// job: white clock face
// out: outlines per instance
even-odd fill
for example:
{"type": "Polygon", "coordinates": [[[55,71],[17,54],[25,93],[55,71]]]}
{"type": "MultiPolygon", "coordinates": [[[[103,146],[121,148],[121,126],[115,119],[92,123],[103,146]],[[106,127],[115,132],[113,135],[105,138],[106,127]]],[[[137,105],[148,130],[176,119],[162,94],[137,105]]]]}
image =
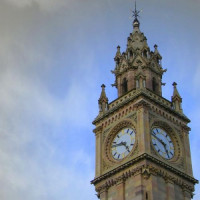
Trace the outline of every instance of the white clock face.
{"type": "Polygon", "coordinates": [[[124,128],[117,134],[112,142],[111,147],[111,151],[112,155],[115,160],[121,160],[127,156],[131,151],[133,148],[135,141],[135,131],[131,128],[124,128]]]}
{"type": "Polygon", "coordinates": [[[168,159],[172,159],[174,155],[174,146],[172,141],[169,135],[162,129],[158,127],[154,128],[153,128],[151,132],[151,137],[152,143],[157,152],[164,158],[170,160],[168,159]]]}

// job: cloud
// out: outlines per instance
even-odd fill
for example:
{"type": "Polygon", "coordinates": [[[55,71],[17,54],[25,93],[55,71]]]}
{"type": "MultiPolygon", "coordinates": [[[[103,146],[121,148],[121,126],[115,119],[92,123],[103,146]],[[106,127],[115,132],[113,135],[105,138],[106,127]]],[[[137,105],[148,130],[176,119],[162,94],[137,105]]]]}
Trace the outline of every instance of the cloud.
{"type": "Polygon", "coordinates": [[[34,5],[38,6],[41,10],[46,11],[54,11],[63,7],[63,6],[67,6],[69,7],[72,2],[73,4],[73,1],[71,0],[4,0],[5,2],[10,4],[11,5],[16,6],[20,8],[30,7],[34,5]]]}
{"type": "MultiPolygon", "coordinates": [[[[62,124],[66,122],[67,128],[64,135],[74,134],[75,125],[79,124],[79,128],[88,124],[88,117],[87,92],[85,87],[72,80],[70,86],[67,88],[65,97],[58,97],[48,89],[48,85],[40,77],[34,78],[32,65],[23,66],[23,67],[18,66],[17,61],[19,57],[12,56],[11,62],[6,61],[6,68],[2,69],[0,77],[0,148],[0,161],[1,165],[0,178],[1,191],[0,194],[0,199],[12,200],[13,199],[19,200],[24,199],[30,200],[35,199],[60,199],[79,199],[83,197],[88,200],[87,194],[91,192],[91,187],[89,183],[93,173],[93,166],[90,158],[84,149],[76,148],[73,149],[73,155],[67,158],[63,155],[65,150],[69,156],[68,148],[63,146],[68,144],[68,139],[64,144],[60,144],[60,140],[69,137],[61,135],[59,131],[61,127],[66,128],[62,124]],[[80,166],[86,173],[78,171],[80,166]]],[[[30,48],[29,53],[33,55],[33,51],[30,48]]],[[[35,59],[35,56],[30,57],[35,59]]]]}
{"type": "MultiPolygon", "coordinates": [[[[77,60],[69,62],[71,54],[66,50],[62,50],[69,56],[60,62],[58,60],[61,56],[58,48],[54,51],[55,45],[59,43],[60,39],[49,38],[48,30],[55,27],[47,26],[45,21],[42,17],[38,26],[31,21],[33,16],[27,14],[25,19],[23,13],[19,16],[15,14],[11,13],[12,18],[17,24],[9,20],[2,25],[8,29],[1,30],[0,62],[0,143],[0,184],[1,188],[0,195],[0,199],[5,200],[18,200],[25,199],[29,200],[40,199],[44,200],[85,199],[94,199],[94,189],[90,184],[90,180],[93,178],[94,170],[91,154],[85,146],[79,146],[75,144],[73,136],[84,139],[82,130],[87,128],[91,121],[91,116],[94,111],[88,112],[91,108],[89,99],[94,98],[91,91],[94,87],[93,83],[97,75],[93,66],[94,66],[93,53],[86,48],[85,52],[76,50],[77,60]],[[46,26],[41,31],[36,28],[46,26]],[[92,72],[96,75],[90,76],[92,72]],[[61,90],[58,86],[62,86],[61,90]]],[[[56,24],[56,20],[52,22],[52,24],[56,24]]]]}

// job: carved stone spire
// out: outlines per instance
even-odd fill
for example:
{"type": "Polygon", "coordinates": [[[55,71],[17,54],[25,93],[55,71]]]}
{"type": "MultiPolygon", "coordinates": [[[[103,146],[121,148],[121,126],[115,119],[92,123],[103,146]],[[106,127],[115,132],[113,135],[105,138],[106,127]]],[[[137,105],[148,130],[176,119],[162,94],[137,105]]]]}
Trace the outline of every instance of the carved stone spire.
{"type": "Polygon", "coordinates": [[[181,103],[182,105],[182,99],[177,89],[177,84],[175,81],[172,85],[174,86],[173,96],[172,97],[172,101],[173,107],[175,110],[176,111],[180,113],[183,113],[182,107],[181,103]]]}
{"type": "Polygon", "coordinates": [[[120,46],[117,46],[117,51],[114,59],[116,63],[116,70],[119,65],[120,63],[121,52],[120,51],[120,46]]]}
{"type": "Polygon", "coordinates": [[[133,22],[133,32],[129,36],[127,40],[127,47],[125,51],[121,53],[119,45],[117,48],[117,52],[114,59],[116,64],[115,68],[112,72],[115,76],[115,83],[111,85],[117,88],[119,97],[123,95],[131,90],[144,88],[148,89],[161,96],[162,96],[162,85],[164,85],[162,82],[162,74],[167,71],[163,69],[161,63],[162,57],[159,52],[156,44],[154,47],[154,51],[151,51],[147,43],[147,39],[144,34],[140,30],[140,23],[138,19],[140,11],[138,11],[135,3],[135,10],[131,12],[133,12],[134,21],[133,22]]]}
{"type": "Polygon", "coordinates": [[[102,89],[100,97],[98,101],[99,105],[99,114],[101,114],[106,113],[104,112],[108,110],[108,99],[105,92],[105,87],[107,87],[103,84],[101,85],[102,89]]]}

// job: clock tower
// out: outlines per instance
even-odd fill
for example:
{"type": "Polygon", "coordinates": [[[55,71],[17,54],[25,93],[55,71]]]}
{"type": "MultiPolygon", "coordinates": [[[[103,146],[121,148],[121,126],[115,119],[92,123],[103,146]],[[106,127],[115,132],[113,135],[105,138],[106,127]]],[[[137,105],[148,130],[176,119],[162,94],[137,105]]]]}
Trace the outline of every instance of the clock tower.
{"type": "Polygon", "coordinates": [[[133,26],[133,32],[129,35],[125,52],[121,53],[119,45],[115,57],[115,67],[112,72],[115,77],[115,83],[112,85],[117,88],[118,94],[118,98],[109,103],[105,90],[105,85],[102,85],[102,91],[98,102],[99,106],[99,114],[93,122],[95,126],[94,132],[96,139],[96,168],[95,177],[92,183],[95,187],[99,200],[190,200],[193,196],[194,186],[198,181],[193,177],[190,150],[189,137],[188,135],[190,130],[187,124],[191,121],[184,114],[182,107],[182,99],[177,89],[177,84],[173,82],[174,91],[170,102],[162,96],[162,77],[166,69],[163,69],[161,62],[162,58],[158,50],[157,44],[152,52],[147,43],[147,39],[144,34],[140,31],[140,23],[138,19],[138,12],[135,7],[133,26]]]}

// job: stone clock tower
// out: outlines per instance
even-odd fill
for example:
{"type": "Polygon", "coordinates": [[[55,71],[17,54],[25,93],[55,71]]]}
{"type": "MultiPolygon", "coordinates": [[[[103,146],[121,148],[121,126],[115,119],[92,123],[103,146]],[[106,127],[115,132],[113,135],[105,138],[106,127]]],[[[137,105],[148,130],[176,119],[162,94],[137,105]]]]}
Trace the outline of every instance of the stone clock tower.
{"type": "Polygon", "coordinates": [[[116,63],[115,69],[111,72],[115,75],[115,82],[113,85],[118,89],[118,98],[109,104],[105,91],[105,85],[102,85],[102,90],[99,102],[99,114],[93,122],[96,127],[94,131],[96,139],[96,171],[94,180],[92,182],[95,186],[99,200],[189,200],[193,197],[194,185],[198,181],[193,178],[189,140],[188,136],[190,129],[187,124],[191,121],[184,115],[181,105],[182,99],[177,89],[177,84],[173,83],[174,90],[171,102],[162,96],[162,74],[167,71],[163,69],[161,63],[162,58],[155,44],[154,51],[151,51],[147,43],[147,39],[140,30],[140,24],[138,20],[138,16],[139,12],[135,9],[134,14],[135,18],[133,22],[133,31],[128,38],[126,51],[121,53],[119,45],[117,48],[117,52],[114,59],[116,63]]]}

